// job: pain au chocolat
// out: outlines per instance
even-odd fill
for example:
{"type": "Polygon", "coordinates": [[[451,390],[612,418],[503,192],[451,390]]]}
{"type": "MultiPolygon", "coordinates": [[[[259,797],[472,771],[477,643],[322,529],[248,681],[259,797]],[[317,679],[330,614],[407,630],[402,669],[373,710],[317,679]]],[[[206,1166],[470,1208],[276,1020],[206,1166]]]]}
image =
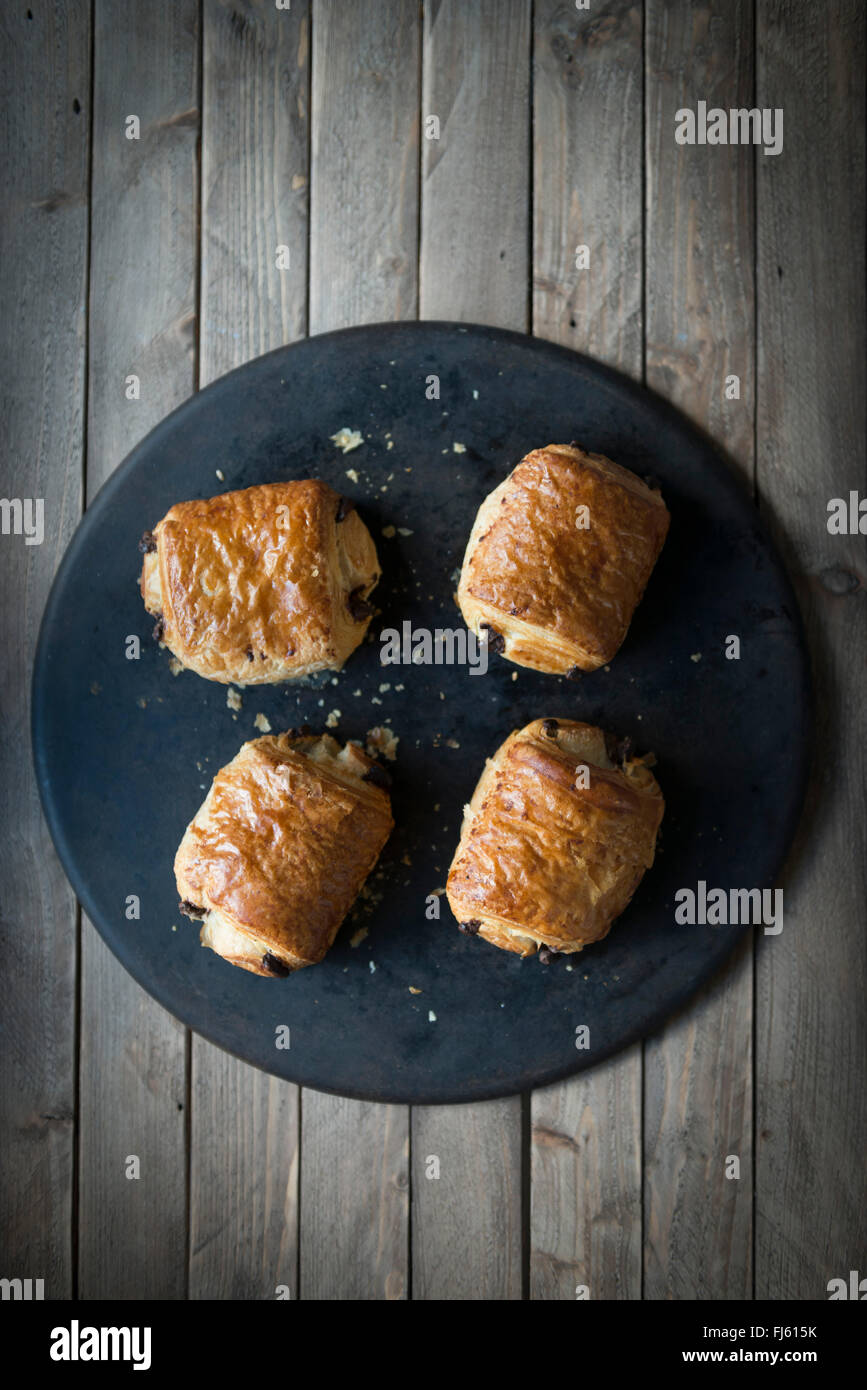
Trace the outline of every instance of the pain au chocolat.
{"type": "Polygon", "coordinates": [[[487,633],[489,647],[515,663],[551,674],[570,675],[593,670],[609,662],[621,645],[664,542],[670,517],[660,493],[628,470],[598,454],[589,454],[574,445],[547,445],[528,454],[480,506],[466,549],[457,597],[465,622],[481,638],[487,633]]]}
{"type": "Polygon", "coordinates": [[[606,936],[614,920],[622,913],[654,859],[657,836],[664,811],[663,797],[646,759],[628,758],[628,744],[614,741],[598,728],[570,720],[542,719],[512,733],[487,764],[464,815],[460,841],[447,877],[447,900],[463,931],[481,936],[498,947],[524,956],[537,952],[544,963],[558,953],[573,953],[606,936]]]}
{"type": "Polygon", "coordinates": [[[207,797],[184,834],[173,865],[182,913],[201,922],[201,942],[233,964],[261,976],[280,977],[323,960],[393,828],[387,773],[355,744],[340,745],[329,735],[318,736],[303,729],[245,742],[235,758],[216,774],[207,797]]]}
{"type": "Polygon", "coordinates": [[[247,685],[287,681],[328,669],[339,670],[365,636],[373,609],[367,601],[380,576],[375,544],[354,507],[320,480],[306,479],[257,486],[207,499],[177,503],[142,541],[141,591],[147,610],[158,619],[154,634],[185,667],[212,681],[247,685]]]}

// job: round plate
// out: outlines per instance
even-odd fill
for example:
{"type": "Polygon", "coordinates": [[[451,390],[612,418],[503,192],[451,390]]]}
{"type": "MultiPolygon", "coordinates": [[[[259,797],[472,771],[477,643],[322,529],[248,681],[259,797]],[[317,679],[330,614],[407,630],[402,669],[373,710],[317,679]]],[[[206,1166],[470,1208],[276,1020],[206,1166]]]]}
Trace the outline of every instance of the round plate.
{"type": "Polygon", "coordinates": [[[143,987],[185,1024],[244,1059],[294,1082],[370,1100],[421,1103],[479,1100],[549,1083],[594,1063],[657,1026],[724,960],[745,927],[676,925],[674,893],[681,887],[770,887],[790,844],[804,791],[809,683],[800,624],[791,588],[748,496],[709,442],[658,398],[592,360],[533,338],[484,327],[415,321],[345,330],[282,348],[221,378],[164,420],[113,474],[84,517],[59,570],[43,619],[34,672],[33,737],[38,782],[54,842],[79,898],[109,946],[143,987]],[[280,982],[253,977],[198,946],[198,927],[179,915],[172,867],[175,850],[215,773],[257,732],[258,713],[277,731],[306,722],[352,739],[387,721],[399,738],[392,796],[396,828],[363,897],[324,962],[280,982]],[[227,707],[227,687],[170,670],[170,654],[156,645],[138,592],[139,538],[177,501],[304,475],[320,477],[356,502],[378,546],[383,573],[372,635],[334,679],[245,689],[240,711],[227,707]],[[476,508],[489,492],[532,447],[573,440],[643,475],[655,474],[671,512],[671,532],[625,642],[610,667],[572,681],[527,671],[494,656],[485,676],[456,665],[380,665],[381,627],[457,628],[463,625],[452,594],[476,508]],[[547,716],[581,719],[634,738],[639,751],[653,751],[667,805],[661,854],[607,940],[545,968],[458,932],[442,891],[467,801],[488,757],[514,728],[547,716]],[[362,431],[364,444],[344,456],[329,438],[344,426],[362,431]],[[576,1027],[588,1024],[590,1048],[576,1049],[576,1027]],[[740,638],[740,660],[724,655],[728,636],[740,638]],[[280,1026],[289,1026],[289,1048],[276,1046],[280,1026]],[[140,917],[126,917],[130,897],[139,898],[140,917]]]}

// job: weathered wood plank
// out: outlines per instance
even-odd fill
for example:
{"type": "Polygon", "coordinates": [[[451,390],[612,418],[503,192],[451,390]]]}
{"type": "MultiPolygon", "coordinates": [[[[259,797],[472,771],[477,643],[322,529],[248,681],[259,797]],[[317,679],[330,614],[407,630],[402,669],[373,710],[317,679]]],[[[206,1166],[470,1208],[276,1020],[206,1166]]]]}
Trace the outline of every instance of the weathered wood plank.
{"type": "Polygon", "coordinates": [[[423,120],[435,115],[439,122],[439,139],[422,138],[422,171],[420,311],[421,318],[451,318],[523,329],[528,327],[530,0],[439,0],[425,7],[423,120]]]}
{"type": "Polygon", "coordinates": [[[534,8],[533,157],[533,333],[588,353],[640,379],[643,370],[642,271],[643,50],[642,5],[636,0],[606,0],[583,12],[564,6],[560,0],[537,0],[534,8]],[[576,269],[576,250],[588,247],[589,268],[576,269]]]}
{"type": "MultiPolygon", "coordinates": [[[[533,329],[536,334],[589,353],[639,378],[642,371],[642,240],[643,79],[642,10],[635,0],[612,0],[588,11],[577,11],[553,0],[537,0],[534,10],[534,144],[533,329]],[[576,268],[576,250],[588,247],[589,267],[576,268]]],[[[641,1140],[642,1052],[638,1045],[587,1074],[534,1093],[532,1098],[530,1298],[548,1300],[575,1299],[577,1285],[587,1286],[593,1299],[639,1298],[641,1290],[641,1140]]]]}
{"type": "Polygon", "coordinates": [[[318,0],[314,12],[311,147],[310,333],[318,333],[358,323],[414,317],[417,310],[419,34],[418,7],[395,0],[356,0],[350,7],[335,0],[318,0]]]}
{"type": "Polygon", "coordinates": [[[44,542],[29,545],[21,533],[0,535],[0,588],[3,592],[0,677],[0,818],[5,864],[0,934],[5,971],[0,1010],[5,1059],[0,1077],[0,1223],[3,1277],[45,1279],[45,1298],[66,1299],[73,1294],[74,1260],[72,1240],[76,1001],[76,906],[40,813],[29,753],[29,680],[38,626],[53,574],[81,513],[82,479],[90,66],[89,5],[81,0],[63,5],[7,8],[0,20],[0,158],[5,174],[0,214],[0,380],[2,384],[2,493],[7,500],[43,499],[44,542]]]}
{"type": "MultiPolygon", "coordinates": [[[[195,294],[197,255],[198,4],[193,0],[155,8],[144,0],[97,0],[95,7],[93,149],[87,494],[89,499],[130,448],[192,390],[194,382],[195,294]],[[126,399],[125,380],[132,373],[141,380],[140,400],[126,399]],[[140,119],[140,140],[126,139],[126,120],[132,114],[140,119]]],[[[83,925],[80,1085],[80,1294],[86,1298],[182,1298],[186,1282],[186,1032],[130,979],[88,923],[83,925]],[[140,1159],[140,1179],[126,1177],[126,1159],[133,1154],[140,1159]]]]}
{"type": "MultiPolygon", "coordinates": [[[[299,0],[288,10],[277,10],[270,0],[251,0],[241,8],[225,0],[205,0],[203,13],[202,246],[201,285],[200,384],[303,333],[306,321],[306,250],[308,194],[309,4],[299,0]],[[277,247],[289,247],[289,270],[277,269],[277,247]]],[[[194,1035],[192,1042],[190,1201],[190,1298],[271,1299],[280,1285],[297,1297],[298,1088],[263,1074],[194,1035]]]]}
{"type": "Polygon", "coordinates": [[[258,1300],[297,1295],[298,1089],[237,1060],[194,1035],[192,1056],[190,1200],[190,1299],[258,1300]]]}
{"type": "MultiPolygon", "coordinates": [[[[330,0],[318,0],[313,15],[312,56],[310,287],[310,332],[321,332],[355,323],[412,317],[417,305],[418,78],[420,34],[417,7],[397,0],[362,0],[350,6],[330,0]]],[[[308,1299],[401,1299],[408,1296],[408,1112],[405,1107],[368,1105],[307,1090],[302,1094],[300,1260],[301,1297],[308,1299]]]]}
{"type": "Polygon", "coordinates": [[[764,939],[757,954],[757,1013],[756,1298],[825,1299],[829,1279],[865,1271],[867,1104],[863,1082],[867,1035],[864,1001],[867,991],[864,687],[865,655],[865,537],[827,533],[827,502],[855,490],[865,496],[865,295],[863,269],[865,234],[865,10],[857,0],[832,0],[819,12],[803,0],[758,0],[758,106],[785,110],[783,154],[757,157],[759,350],[758,485],[761,508],[775,527],[793,573],[814,659],[816,734],[808,811],[784,881],[786,924],[780,936],[764,939]]]}
{"type": "Polygon", "coordinates": [[[306,269],[309,179],[308,144],[310,5],[307,0],[295,0],[290,10],[278,10],[272,0],[247,0],[241,7],[228,0],[203,0],[203,88],[200,379],[202,385],[243,362],[304,335],[307,315],[306,269]],[[289,249],[289,269],[279,270],[277,252],[282,245],[289,249]]]}
{"type": "MultiPolygon", "coordinates": [[[[648,384],[665,395],[710,432],[751,487],[754,468],[754,332],[753,150],[748,146],[687,146],[675,142],[675,111],[706,99],[708,106],[751,107],[753,90],[752,0],[681,5],[674,0],[649,0],[646,9],[647,191],[646,258],[646,374],[648,384]],[[726,378],[733,373],[740,378],[740,399],[726,399],[726,378]]],[[[646,1045],[644,1147],[645,1298],[748,1298],[752,1290],[752,956],[741,949],[723,977],[646,1045]],[[740,1158],[740,1179],[725,1177],[728,1154],[740,1158]]]]}
{"type": "MultiPolygon", "coordinates": [[[[445,2],[425,7],[423,117],[439,117],[439,140],[423,138],[422,218],[420,288],[422,316],[481,321],[518,329],[527,328],[528,286],[530,5],[525,0],[445,2]]],[[[412,1119],[412,1169],[413,1297],[417,1299],[512,1300],[522,1296],[522,1118],[520,1097],[471,1106],[414,1108],[412,1119]],[[428,1157],[440,1158],[440,1179],[429,1178],[428,1157]]]]}

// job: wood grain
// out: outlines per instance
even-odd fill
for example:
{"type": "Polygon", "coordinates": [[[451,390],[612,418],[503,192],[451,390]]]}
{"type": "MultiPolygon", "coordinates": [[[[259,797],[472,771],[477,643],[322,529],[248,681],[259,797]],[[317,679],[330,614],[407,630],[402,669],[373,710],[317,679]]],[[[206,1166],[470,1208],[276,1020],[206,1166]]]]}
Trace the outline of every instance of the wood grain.
{"type": "MultiPolygon", "coordinates": [[[[144,0],[97,0],[95,7],[87,496],[91,497],[132,446],[190,392],[194,385],[198,114],[198,5],[192,0],[155,8],[144,0]],[[140,140],[127,140],[124,123],[130,114],[140,117],[140,140]],[[140,400],[127,399],[125,381],[132,373],[141,379],[140,400]]],[[[186,1281],[186,1031],[145,994],[112,956],[90,924],[83,924],[80,1080],[80,1293],[83,1298],[183,1298],[186,1281]],[[127,1158],[140,1158],[140,1179],[126,1177],[127,1158]]],[[[130,556],[131,580],[137,571],[137,556],[130,556]]],[[[123,660],[123,635],[118,637],[118,661],[123,660]]]]}
{"type": "Polygon", "coordinates": [[[258,1300],[297,1296],[298,1182],[298,1089],[247,1065],[194,1035],[192,1060],[190,1198],[190,1299],[258,1300]]]}
{"type": "Polygon", "coordinates": [[[583,12],[564,5],[561,0],[537,0],[534,7],[533,158],[533,333],[588,353],[640,379],[643,359],[642,278],[643,44],[642,5],[635,0],[608,0],[583,12]],[[591,260],[587,270],[575,268],[576,249],[586,245],[591,260]]]}
{"type": "MultiPolygon", "coordinates": [[[[681,5],[672,0],[648,0],[646,11],[647,191],[646,254],[646,381],[709,431],[750,488],[754,470],[754,333],[753,151],[750,146],[688,146],[675,143],[675,111],[706,99],[708,106],[751,107],[753,91],[752,6],[749,0],[681,5]],[[740,399],[725,399],[726,377],[734,372],[740,379],[740,399]]],[[[719,981],[646,1044],[644,1146],[645,1298],[749,1298],[752,1290],[752,959],[749,950],[740,950],[719,981]],[[728,1156],[740,1159],[740,1177],[725,1176],[728,1156]]]]}
{"type": "Polygon", "coordinates": [[[311,154],[310,333],[318,333],[354,324],[414,317],[417,310],[419,34],[418,6],[394,0],[357,0],[350,6],[335,0],[317,0],[314,13],[311,154]]]}
{"type": "MultiPolygon", "coordinates": [[[[439,116],[440,140],[423,139],[422,219],[420,285],[422,316],[478,321],[518,329],[527,328],[528,280],[530,6],[524,1],[444,3],[425,6],[423,116],[439,116]]],[[[512,1300],[522,1295],[522,1114],[520,1097],[475,1106],[414,1108],[412,1119],[413,1182],[412,1186],[413,1294],[414,1299],[512,1300]],[[428,1156],[439,1158],[440,1179],[426,1177],[428,1156]]]]}
{"type": "Polygon", "coordinates": [[[203,87],[200,383],[204,385],[231,368],[304,335],[307,315],[307,272],[310,7],[306,0],[296,0],[289,10],[277,10],[272,0],[203,0],[203,87]],[[278,269],[278,250],[282,245],[289,250],[289,269],[278,269]]]}
{"type": "Polygon", "coordinates": [[[528,316],[530,6],[528,0],[437,0],[425,6],[423,120],[435,115],[439,121],[439,139],[422,138],[420,317],[449,318],[526,329],[528,316]]]}
{"type": "MultiPolygon", "coordinates": [[[[312,46],[310,285],[310,332],[323,332],[350,324],[413,317],[417,304],[418,77],[420,36],[417,7],[394,0],[361,0],[351,6],[320,0],[314,7],[312,46]]],[[[409,1118],[406,1107],[369,1105],[306,1090],[302,1094],[301,1165],[300,1291],[302,1299],[400,1299],[408,1297],[409,1118]]]]}
{"type": "MultiPolygon", "coordinates": [[[[267,0],[248,0],[244,5],[204,0],[203,37],[200,384],[303,334],[307,315],[306,249],[309,182],[308,136],[310,6],[302,0],[282,12],[267,0]],[[278,247],[289,247],[289,269],[277,269],[278,247]]],[[[263,1074],[196,1036],[192,1040],[192,1111],[190,1165],[190,1298],[272,1299],[279,1287],[297,1298],[298,1180],[298,1088],[263,1074]]]]}
{"type": "Polygon", "coordinates": [[[855,490],[865,496],[865,298],[863,268],[865,237],[865,12],[858,0],[832,0],[818,16],[810,5],[758,0],[758,105],[785,110],[784,153],[757,157],[759,354],[758,487],[762,509],[790,561],[813,655],[815,698],[814,769],[799,843],[784,880],[785,926],[780,936],[764,938],[757,955],[757,1075],[756,1298],[826,1299],[829,1279],[865,1271],[867,1103],[863,1081],[867,1039],[867,979],[864,690],[866,569],[865,536],[828,534],[827,502],[855,490]]]}
{"type": "MultiPolygon", "coordinates": [[[[622,0],[579,12],[553,0],[537,0],[534,9],[534,125],[533,332],[593,355],[640,379],[642,371],[642,258],[643,62],[641,5],[622,0]],[[589,267],[578,270],[574,258],[580,245],[589,248],[589,267]]],[[[577,1286],[586,1285],[592,1299],[628,1299],[641,1297],[641,1157],[642,1059],[639,1045],[586,1074],[534,1093],[532,1100],[530,1297],[537,1300],[575,1299],[577,1286]]]]}
{"type": "Polygon", "coordinates": [[[43,499],[45,536],[42,544],[27,545],[23,534],[0,535],[0,588],[3,592],[0,677],[0,822],[4,852],[0,939],[4,965],[0,1020],[4,1049],[0,1088],[0,1244],[3,1277],[45,1279],[45,1298],[64,1299],[73,1296],[73,1214],[76,1000],[76,905],[41,817],[29,753],[29,684],[38,625],[53,575],[80,515],[82,488],[89,110],[89,4],[76,0],[63,6],[44,6],[28,20],[24,5],[6,9],[0,19],[0,157],[5,174],[0,213],[0,380],[2,384],[2,489],[5,499],[43,499]]]}

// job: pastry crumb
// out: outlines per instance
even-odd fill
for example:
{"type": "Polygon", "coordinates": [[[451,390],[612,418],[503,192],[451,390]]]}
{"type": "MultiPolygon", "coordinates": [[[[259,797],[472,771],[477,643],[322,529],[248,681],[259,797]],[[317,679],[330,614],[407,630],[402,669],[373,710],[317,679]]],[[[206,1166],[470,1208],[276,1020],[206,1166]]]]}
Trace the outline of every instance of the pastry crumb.
{"type": "Polygon", "coordinates": [[[368,730],[365,748],[369,757],[375,757],[380,753],[390,761],[395,761],[399,736],[395,735],[392,730],[385,726],[380,725],[368,730]]]}
{"type": "Polygon", "coordinates": [[[390,683],[381,683],[378,688],[380,693],[384,693],[391,689],[390,683]]]}
{"type": "Polygon", "coordinates": [[[412,986],[408,987],[410,993],[414,995],[419,995],[423,992],[421,990],[412,986]]]}
{"type": "Polygon", "coordinates": [[[429,1010],[428,1017],[428,1021],[432,1023],[437,1021],[437,1016],[433,1010],[429,1010]]]}
{"type": "Polygon", "coordinates": [[[702,658],[702,653],[694,653],[690,655],[690,660],[694,663],[698,663],[702,658]]]}
{"type": "Polygon", "coordinates": [[[325,722],[328,728],[333,728],[337,726],[339,721],[342,716],[342,711],[336,708],[327,715],[325,722]]]}
{"type": "Polygon", "coordinates": [[[351,479],[350,480],[357,484],[359,481],[359,475],[355,469],[347,469],[344,474],[351,479]]]}
{"type": "Polygon", "coordinates": [[[350,939],[349,944],[351,948],[356,949],[368,935],[368,927],[362,926],[357,929],[350,939]]]}
{"type": "Polygon", "coordinates": [[[373,960],[369,960],[369,970],[372,975],[376,970],[376,966],[373,960]]]}
{"type": "Polygon", "coordinates": [[[454,440],[452,447],[454,453],[458,454],[462,454],[466,453],[466,446],[462,443],[454,440]]]}
{"type": "Polygon", "coordinates": [[[394,537],[396,533],[396,529],[394,525],[388,525],[382,528],[382,533],[383,537],[390,539],[394,537]]]}
{"type": "Polygon", "coordinates": [[[402,536],[407,537],[414,534],[413,530],[407,528],[399,527],[397,532],[402,536]]]}
{"type": "Polygon", "coordinates": [[[477,388],[473,388],[472,395],[473,395],[473,399],[478,400],[479,398],[479,393],[477,388]]]}
{"type": "Polygon", "coordinates": [[[169,663],[169,669],[172,676],[177,676],[182,673],[185,668],[183,665],[176,657],[172,656],[169,663]]]}
{"type": "Polygon", "coordinates": [[[221,469],[216,469],[215,472],[216,477],[222,482],[225,481],[225,475],[221,469]]]}
{"type": "Polygon", "coordinates": [[[239,691],[230,686],[227,692],[227,696],[226,703],[228,708],[234,711],[239,711],[242,707],[242,697],[239,691]]]}
{"type": "Polygon", "coordinates": [[[446,746],[455,749],[460,749],[460,742],[453,738],[446,739],[446,746]]]}
{"type": "Polygon", "coordinates": [[[345,454],[357,448],[364,442],[361,432],[357,430],[353,430],[348,427],[343,427],[330,437],[330,438],[341,451],[345,454]]]}
{"type": "Polygon", "coordinates": [[[266,734],[271,732],[272,727],[268,718],[262,712],[256,714],[254,721],[255,728],[261,732],[266,734]]]}

